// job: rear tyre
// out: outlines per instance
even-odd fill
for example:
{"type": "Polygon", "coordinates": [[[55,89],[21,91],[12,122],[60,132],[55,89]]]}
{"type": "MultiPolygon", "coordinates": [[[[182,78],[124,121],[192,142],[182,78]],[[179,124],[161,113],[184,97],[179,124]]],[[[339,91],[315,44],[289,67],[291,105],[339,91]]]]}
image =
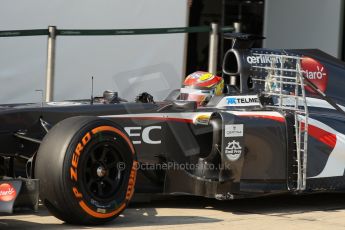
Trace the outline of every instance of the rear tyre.
{"type": "Polygon", "coordinates": [[[62,121],[54,126],[45,137],[42,142],[38,151],[35,166],[35,177],[40,179],[40,197],[50,212],[56,217],[66,222],[74,224],[100,224],[111,220],[115,218],[125,209],[133,194],[136,177],[136,170],[137,162],[134,148],[127,134],[119,127],[110,121],[94,117],[73,117],[62,121]]]}

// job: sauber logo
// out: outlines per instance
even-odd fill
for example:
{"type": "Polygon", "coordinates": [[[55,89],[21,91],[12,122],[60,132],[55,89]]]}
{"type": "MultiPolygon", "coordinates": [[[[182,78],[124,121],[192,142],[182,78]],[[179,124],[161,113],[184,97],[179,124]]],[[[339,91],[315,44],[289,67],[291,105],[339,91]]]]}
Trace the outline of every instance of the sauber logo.
{"type": "MultiPolygon", "coordinates": [[[[325,92],[327,88],[328,79],[328,75],[327,71],[323,65],[319,62],[316,60],[309,57],[304,57],[301,62],[301,67],[304,72],[304,75],[313,83],[323,92],[325,92]]],[[[312,93],[314,93],[314,92],[310,87],[306,87],[306,90],[312,93]]]]}
{"type": "Polygon", "coordinates": [[[15,199],[16,195],[17,194],[15,189],[11,184],[7,183],[2,183],[4,184],[0,184],[0,201],[7,202],[11,201],[15,199]]]}

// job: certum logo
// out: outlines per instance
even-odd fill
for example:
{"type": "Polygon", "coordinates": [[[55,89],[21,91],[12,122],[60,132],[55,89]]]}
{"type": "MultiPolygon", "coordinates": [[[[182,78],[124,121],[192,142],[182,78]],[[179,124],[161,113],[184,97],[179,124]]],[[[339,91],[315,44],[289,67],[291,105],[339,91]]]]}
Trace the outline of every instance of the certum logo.
{"type": "Polygon", "coordinates": [[[282,57],[274,57],[267,55],[256,55],[254,56],[247,56],[247,58],[246,59],[249,64],[267,64],[278,63],[282,63],[282,57]]]}
{"type": "MultiPolygon", "coordinates": [[[[328,75],[327,71],[323,65],[321,63],[314,59],[309,57],[303,57],[303,58],[301,62],[301,67],[303,71],[303,74],[323,92],[325,92],[327,88],[328,80],[328,75]]],[[[312,93],[314,93],[314,92],[311,88],[307,87],[306,86],[306,90],[312,93]]]]}
{"type": "MultiPolygon", "coordinates": [[[[159,139],[153,139],[152,134],[153,132],[157,132],[157,130],[161,130],[163,128],[160,126],[150,126],[146,127],[126,127],[124,128],[127,133],[132,140],[133,144],[140,144],[143,142],[147,144],[158,145],[156,144],[161,144],[162,141],[159,139]]],[[[160,135],[155,135],[158,136],[162,136],[160,135]]]]}
{"type": "Polygon", "coordinates": [[[244,125],[242,124],[232,124],[228,125],[225,125],[224,134],[225,132],[225,137],[241,137],[245,134],[243,133],[244,125]]]}
{"type": "Polygon", "coordinates": [[[14,200],[17,194],[15,188],[9,183],[4,183],[0,184],[0,201],[7,202],[14,200]]]}

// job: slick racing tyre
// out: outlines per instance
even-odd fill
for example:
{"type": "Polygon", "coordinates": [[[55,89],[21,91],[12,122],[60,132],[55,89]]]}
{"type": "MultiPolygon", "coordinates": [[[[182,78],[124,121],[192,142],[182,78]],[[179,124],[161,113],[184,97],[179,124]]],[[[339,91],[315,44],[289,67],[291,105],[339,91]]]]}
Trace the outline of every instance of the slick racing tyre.
{"type": "Polygon", "coordinates": [[[44,138],[37,153],[35,168],[35,177],[40,179],[40,197],[42,201],[51,213],[58,218],[68,223],[77,224],[100,224],[111,220],[118,216],[126,207],[133,194],[136,177],[137,162],[134,147],[126,133],[119,127],[110,121],[94,117],[73,117],[62,121],[55,125],[44,138]]]}

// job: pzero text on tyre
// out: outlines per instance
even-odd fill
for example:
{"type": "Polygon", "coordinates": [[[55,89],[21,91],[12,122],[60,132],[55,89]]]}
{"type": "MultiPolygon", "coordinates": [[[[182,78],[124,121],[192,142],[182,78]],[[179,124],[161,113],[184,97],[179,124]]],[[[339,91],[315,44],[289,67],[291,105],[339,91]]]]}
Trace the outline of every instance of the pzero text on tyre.
{"type": "Polygon", "coordinates": [[[40,195],[41,199],[52,214],[63,221],[74,224],[100,224],[111,220],[115,218],[125,209],[133,194],[135,185],[137,164],[135,150],[132,143],[127,135],[122,129],[112,122],[107,120],[95,117],[73,117],[62,121],[55,125],[44,138],[38,152],[35,167],[35,177],[40,179],[40,195]]]}

